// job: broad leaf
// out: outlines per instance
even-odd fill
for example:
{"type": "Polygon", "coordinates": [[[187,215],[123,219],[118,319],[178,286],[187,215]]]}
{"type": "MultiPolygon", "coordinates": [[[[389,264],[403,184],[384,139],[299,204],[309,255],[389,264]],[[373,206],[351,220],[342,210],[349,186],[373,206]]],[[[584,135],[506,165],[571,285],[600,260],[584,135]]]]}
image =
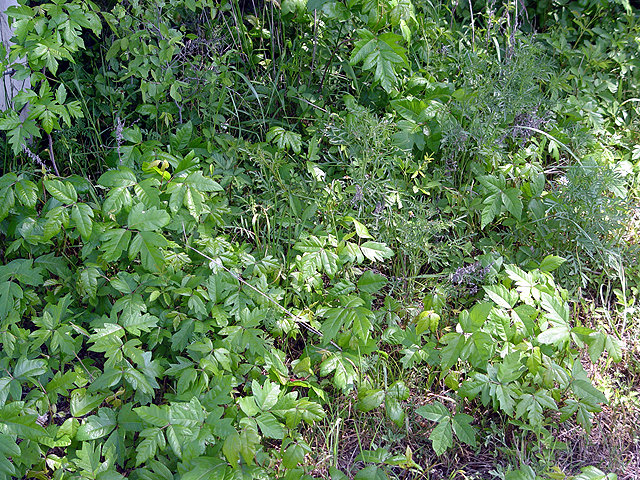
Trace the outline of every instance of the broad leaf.
{"type": "Polygon", "coordinates": [[[117,425],[116,413],[111,408],[100,408],[97,415],[89,416],[78,429],[76,436],[77,441],[95,440],[107,436],[117,425]]]}
{"type": "Polygon", "coordinates": [[[404,65],[408,66],[405,49],[398,44],[403,40],[401,36],[389,32],[376,36],[367,30],[362,29],[357,31],[361,39],[355,43],[350,62],[354,65],[363,61],[363,70],[373,70],[375,80],[379,82],[385,91],[389,92],[396,86],[397,80],[397,74],[404,65]]]}
{"type": "Polygon", "coordinates": [[[75,417],[82,417],[94,410],[104,401],[105,395],[92,395],[88,393],[86,389],[83,388],[77,389],[71,392],[70,403],[70,408],[71,414],[75,417]]]}
{"type": "Polygon", "coordinates": [[[518,295],[514,292],[506,288],[502,285],[498,284],[499,285],[485,286],[483,287],[489,298],[493,301],[500,307],[504,308],[509,309],[513,308],[518,300],[518,295]]]}
{"type": "Polygon", "coordinates": [[[44,185],[49,194],[57,200],[64,204],[74,204],[77,200],[77,194],[73,185],[69,182],[64,182],[54,179],[49,180],[44,180],[44,185]]]}
{"type": "Polygon", "coordinates": [[[521,220],[523,205],[521,200],[519,197],[520,190],[516,188],[510,188],[502,193],[502,202],[509,213],[514,216],[517,220],[521,220]]]}
{"type": "Polygon", "coordinates": [[[13,376],[15,379],[25,381],[44,374],[47,370],[47,365],[45,361],[41,359],[30,360],[23,356],[21,356],[13,370],[13,376]]]}
{"type": "Polygon", "coordinates": [[[453,447],[453,439],[451,417],[445,417],[434,429],[429,436],[434,450],[438,456],[444,454],[447,449],[453,447]]]}
{"type": "Polygon", "coordinates": [[[377,292],[383,288],[387,283],[387,279],[382,275],[376,274],[369,270],[368,270],[358,279],[357,286],[359,290],[368,293],[373,294],[377,292]]]}
{"type": "Polygon", "coordinates": [[[107,188],[126,187],[130,187],[136,184],[137,180],[135,175],[128,167],[121,167],[117,170],[110,170],[101,175],[97,183],[107,188]]]}
{"type": "Polygon", "coordinates": [[[474,447],[476,446],[476,434],[475,430],[471,425],[474,419],[470,416],[465,414],[460,413],[453,416],[451,420],[452,426],[455,433],[459,440],[465,443],[474,447]]]}
{"type": "Polygon", "coordinates": [[[93,210],[87,205],[83,203],[77,203],[72,207],[71,217],[75,223],[76,227],[84,240],[88,240],[91,235],[93,226],[92,217],[93,219],[93,210]]]}
{"type": "Polygon", "coordinates": [[[372,261],[381,261],[393,257],[393,251],[383,243],[369,241],[362,244],[360,248],[362,252],[366,258],[372,261]]]}
{"type": "Polygon", "coordinates": [[[154,207],[148,208],[143,203],[138,203],[133,207],[128,216],[127,223],[130,229],[145,231],[156,231],[166,226],[170,221],[170,215],[164,210],[160,210],[154,207]]]}
{"type": "Polygon", "coordinates": [[[550,272],[556,269],[567,260],[563,258],[558,256],[551,255],[547,255],[543,260],[538,267],[540,271],[546,272],[550,272]]]}
{"type": "Polygon", "coordinates": [[[363,412],[367,412],[376,408],[380,406],[384,400],[385,396],[385,392],[381,389],[376,389],[372,390],[365,390],[358,393],[358,398],[357,409],[363,412]]]}

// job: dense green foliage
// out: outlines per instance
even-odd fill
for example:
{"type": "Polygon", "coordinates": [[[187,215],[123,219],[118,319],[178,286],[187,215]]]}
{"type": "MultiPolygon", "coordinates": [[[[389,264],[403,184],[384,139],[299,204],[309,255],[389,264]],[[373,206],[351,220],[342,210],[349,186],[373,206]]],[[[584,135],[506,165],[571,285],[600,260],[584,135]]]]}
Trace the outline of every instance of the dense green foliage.
{"type": "Polygon", "coordinates": [[[400,0],[283,0],[281,4],[204,0],[86,2],[57,0],[9,8],[16,41],[3,65],[32,83],[2,116],[4,168],[0,190],[0,478],[110,479],[345,478],[439,478],[428,465],[447,452],[479,451],[501,432],[516,432],[526,443],[518,456],[507,446],[483,474],[501,479],[615,478],[588,464],[569,472],[558,469],[554,453],[567,450],[556,434],[562,423],[577,424],[587,435],[608,397],[584,367],[630,360],[625,341],[640,330],[634,317],[640,272],[632,239],[638,159],[638,110],[640,23],[629,3],[594,0],[537,2],[527,10],[521,2],[457,4],[400,0]],[[356,433],[359,447],[345,466],[339,452],[342,427],[356,433]],[[604,308],[606,321],[598,321],[595,306],[604,308]]]}

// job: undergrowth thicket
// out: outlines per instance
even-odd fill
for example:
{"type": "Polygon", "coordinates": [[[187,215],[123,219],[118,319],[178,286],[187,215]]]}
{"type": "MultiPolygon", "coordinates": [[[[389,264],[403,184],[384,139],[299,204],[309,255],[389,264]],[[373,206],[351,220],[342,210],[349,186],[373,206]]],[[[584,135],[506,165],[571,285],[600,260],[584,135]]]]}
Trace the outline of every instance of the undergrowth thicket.
{"type": "Polygon", "coordinates": [[[0,478],[59,479],[370,479],[401,478],[610,479],[637,474],[639,354],[637,298],[640,282],[635,241],[638,162],[639,15],[626,0],[464,2],[393,0],[287,0],[261,3],[230,0],[104,1],[56,0],[51,3],[24,1],[6,12],[16,36],[3,65],[8,75],[31,82],[1,117],[3,167],[0,198],[0,478]],[[605,428],[621,442],[591,457],[572,448],[605,428]]]}

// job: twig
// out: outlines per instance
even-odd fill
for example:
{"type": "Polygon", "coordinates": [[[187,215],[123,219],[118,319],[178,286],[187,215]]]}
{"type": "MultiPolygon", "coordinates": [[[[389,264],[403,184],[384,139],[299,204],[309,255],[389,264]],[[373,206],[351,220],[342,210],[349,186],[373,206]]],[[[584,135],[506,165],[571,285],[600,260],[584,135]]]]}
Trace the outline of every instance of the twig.
{"type": "Polygon", "coordinates": [[[352,40],[352,39],[351,35],[349,37],[340,42],[335,48],[325,68],[318,90],[321,94],[328,70],[330,69],[332,62],[338,51],[341,46],[352,40]]]}
{"type": "Polygon", "coordinates": [[[308,84],[308,88],[310,88],[315,68],[316,52],[318,38],[317,37],[317,27],[318,23],[317,16],[317,11],[318,10],[314,9],[314,31],[313,35],[314,39],[314,42],[312,54],[312,58],[310,72],[308,84]]]}
{"type": "Polygon", "coordinates": [[[183,122],[183,117],[182,112],[183,108],[174,98],[174,102],[178,109],[179,113],[179,124],[182,124],[183,122]]]}

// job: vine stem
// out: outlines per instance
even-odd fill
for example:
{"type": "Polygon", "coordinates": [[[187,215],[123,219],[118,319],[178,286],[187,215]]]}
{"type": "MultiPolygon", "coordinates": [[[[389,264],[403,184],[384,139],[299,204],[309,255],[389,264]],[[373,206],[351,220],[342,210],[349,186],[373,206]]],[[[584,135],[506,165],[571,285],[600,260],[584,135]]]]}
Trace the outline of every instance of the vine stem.
{"type": "Polygon", "coordinates": [[[49,145],[49,153],[50,159],[52,163],[53,168],[56,175],[56,176],[60,177],[60,176],[54,156],[53,149],[53,143],[52,138],[50,133],[47,133],[49,145]]]}

